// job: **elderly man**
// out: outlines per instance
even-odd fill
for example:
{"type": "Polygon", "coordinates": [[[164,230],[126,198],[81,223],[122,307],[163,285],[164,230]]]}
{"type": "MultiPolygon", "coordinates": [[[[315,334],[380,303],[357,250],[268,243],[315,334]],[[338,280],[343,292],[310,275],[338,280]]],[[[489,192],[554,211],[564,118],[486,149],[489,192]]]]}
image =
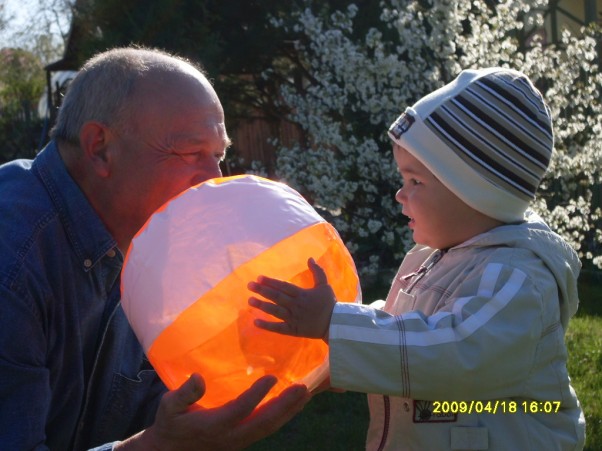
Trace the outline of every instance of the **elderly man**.
{"type": "Polygon", "coordinates": [[[17,160],[0,167],[0,407],[0,449],[81,450],[96,446],[100,449],[133,450],[239,449],[275,431],[301,409],[309,397],[305,386],[294,386],[258,410],[253,410],[276,381],[271,376],[263,377],[238,398],[220,408],[204,410],[191,407],[204,393],[203,379],[195,374],[180,389],[167,393],[143,353],[121,309],[119,279],[124,254],[136,232],[159,206],[188,187],[221,174],[219,166],[229,144],[221,102],[203,73],[187,61],[153,49],[123,48],[101,53],[87,62],[70,86],[51,134],[53,140],[33,161],[17,160]]]}

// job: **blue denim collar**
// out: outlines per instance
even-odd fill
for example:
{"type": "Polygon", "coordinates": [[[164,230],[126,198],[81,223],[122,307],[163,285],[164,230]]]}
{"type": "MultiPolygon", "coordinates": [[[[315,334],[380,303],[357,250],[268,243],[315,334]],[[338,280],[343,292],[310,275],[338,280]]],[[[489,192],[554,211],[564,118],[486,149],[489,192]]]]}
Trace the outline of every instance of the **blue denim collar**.
{"type": "Polygon", "coordinates": [[[45,186],[59,214],[60,219],[77,256],[81,262],[83,269],[87,272],[92,268],[113,248],[115,252],[120,253],[116,242],[77,184],[69,174],[61,158],[56,144],[53,140],[41,152],[33,162],[32,168],[45,186]]]}

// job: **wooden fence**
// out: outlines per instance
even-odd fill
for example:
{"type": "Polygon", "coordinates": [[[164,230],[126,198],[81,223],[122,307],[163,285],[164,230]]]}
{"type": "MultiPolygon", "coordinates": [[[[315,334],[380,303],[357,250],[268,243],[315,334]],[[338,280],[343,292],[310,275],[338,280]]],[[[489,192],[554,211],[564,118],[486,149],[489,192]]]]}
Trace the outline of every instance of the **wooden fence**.
{"type": "Polygon", "coordinates": [[[238,120],[229,131],[233,144],[230,154],[231,156],[225,164],[223,169],[225,175],[231,175],[243,172],[250,167],[252,161],[258,161],[263,165],[270,175],[274,175],[277,148],[273,144],[274,139],[278,140],[280,146],[288,146],[300,141],[303,137],[300,127],[289,122],[283,121],[269,121],[260,117],[238,120]]]}

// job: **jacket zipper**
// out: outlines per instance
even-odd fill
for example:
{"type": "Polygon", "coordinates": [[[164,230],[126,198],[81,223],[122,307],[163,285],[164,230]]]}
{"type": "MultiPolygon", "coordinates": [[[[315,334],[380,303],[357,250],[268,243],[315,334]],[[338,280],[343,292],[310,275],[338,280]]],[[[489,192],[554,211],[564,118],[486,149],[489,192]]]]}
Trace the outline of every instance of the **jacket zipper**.
{"type": "MultiPolygon", "coordinates": [[[[435,264],[439,262],[443,255],[444,251],[439,250],[433,253],[428,262],[422,265],[415,271],[401,277],[405,280],[413,279],[405,291],[408,293],[414,288],[416,284],[435,264]]],[[[377,451],[382,451],[387,441],[390,423],[390,397],[387,395],[383,395],[384,407],[384,419],[383,432],[379,446],[377,451]]]]}
{"type": "Polygon", "coordinates": [[[407,287],[406,292],[408,293],[414,288],[418,281],[422,279],[427,272],[436,264],[440,261],[445,251],[438,250],[433,253],[427,263],[422,265],[415,271],[409,274],[402,276],[403,280],[408,280],[412,279],[411,284],[407,287]]]}

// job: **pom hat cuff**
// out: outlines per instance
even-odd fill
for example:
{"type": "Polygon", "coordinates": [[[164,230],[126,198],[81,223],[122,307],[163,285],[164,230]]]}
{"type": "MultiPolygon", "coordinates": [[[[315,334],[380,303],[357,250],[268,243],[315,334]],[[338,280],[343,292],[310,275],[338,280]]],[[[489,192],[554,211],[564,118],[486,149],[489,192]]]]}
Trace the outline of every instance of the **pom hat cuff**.
{"type": "Polygon", "coordinates": [[[467,170],[467,165],[458,155],[450,151],[448,146],[434,133],[424,123],[417,112],[409,106],[405,111],[394,123],[388,133],[390,138],[397,144],[405,149],[423,164],[451,191],[470,207],[492,218],[509,223],[522,220],[528,205],[528,201],[519,198],[481,176],[478,172],[467,170]],[[393,131],[396,126],[397,130],[393,131]]]}

